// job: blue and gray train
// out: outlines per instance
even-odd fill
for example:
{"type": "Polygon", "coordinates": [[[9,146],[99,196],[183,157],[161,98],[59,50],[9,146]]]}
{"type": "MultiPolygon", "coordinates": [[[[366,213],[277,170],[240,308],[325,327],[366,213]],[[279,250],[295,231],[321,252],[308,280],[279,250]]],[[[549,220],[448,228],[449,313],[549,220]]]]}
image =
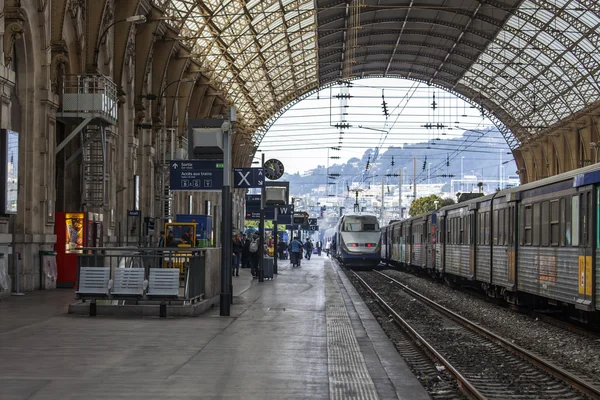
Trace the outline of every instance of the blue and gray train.
{"type": "Polygon", "coordinates": [[[470,282],[484,289],[490,296],[504,299],[514,304],[543,305],[555,305],[587,317],[598,318],[600,307],[600,163],[475,199],[445,207],[436,211],[392,223],[382,229],[381,259],[385,263],[413,267],[453,281],[470,282]]]}
{"type": "Polygon", "coordinates": [[[350,213],[341,217],[333,230],[330,234],[332,235],[331,241],[332,247],[330,251],[333,257],[337,259],[342,265],[353,268],[372,268],[376,266],[380,263],[381,235],[381,231],[377,217],[373,215],[361,213],[350,213]]]}

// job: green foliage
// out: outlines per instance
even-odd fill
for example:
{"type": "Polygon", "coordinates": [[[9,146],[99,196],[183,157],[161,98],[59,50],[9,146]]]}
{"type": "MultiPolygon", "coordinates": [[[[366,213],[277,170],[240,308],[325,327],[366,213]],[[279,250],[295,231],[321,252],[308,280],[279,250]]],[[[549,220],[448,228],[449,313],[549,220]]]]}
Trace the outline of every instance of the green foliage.
{"type": "Polygon", "coordinates": [[[456,203],[453,199],[449,198],[444,199],[436,195],[430,195],[430,196],[418,198],[412,203],[408,214],[412,217],[432,211],[436,209],[435,201],[438,201],[438,208],[439,208],[456,203]]]}
{"type": "MultiPolygon", "coordinates": [[[[253,228],[258,229],[259,227],[259,221],[257,220],[245,220],[244,225],[245,228],[253,228]]],[[[266,219],[265,224],[265,229],[269,229],[273,228],[273,222],[271,221],[267,221],[266,219]]]]}

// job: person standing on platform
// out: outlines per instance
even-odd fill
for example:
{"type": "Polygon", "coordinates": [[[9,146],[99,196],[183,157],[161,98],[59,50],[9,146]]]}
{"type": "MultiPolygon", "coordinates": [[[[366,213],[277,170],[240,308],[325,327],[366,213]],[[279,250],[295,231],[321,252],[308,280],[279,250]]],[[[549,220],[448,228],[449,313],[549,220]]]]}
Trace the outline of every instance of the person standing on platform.
{"type": "Polygon", "coordinates": [[[260,259],[259,247],[259,234],[255,233],[252,237],[249,246],[249,253],[251,269],[252,276],[255,278],[257,277],[258,264],[260,259]]]}
{"type": "Polygon", "coordinates": [[[240,239],[238,235],[234,235],[232,239],[232,247],[233,257],[232,261],[233,263],[232,268],[232,272],[233,276],[239,276],[240,260],[243,248],[240,239]]]}
{"type": "Polygon", "coordinates": [[[247,237],[246,234],[242,234],[242,238],[241,243],[242,247],[241,264],[241,268],[249,268],[250,266],[250,253],[249,249],[250,241],[247,237]]]}
{"type": "Polygon", "coordinates": [[[302,253],[303,245],[301,241],[300,241],[298,237],[295,237],[290,244],[291,255],[290,258],[292,265],[292,267],[298,266],[299,268],[302,257],[302,253]]]}
{"type": "Polygon", "coordinates": [[[320,256],[321,256],[322,248],[322,243],[320,240],[316,242],[317,255],[320,256]]]}

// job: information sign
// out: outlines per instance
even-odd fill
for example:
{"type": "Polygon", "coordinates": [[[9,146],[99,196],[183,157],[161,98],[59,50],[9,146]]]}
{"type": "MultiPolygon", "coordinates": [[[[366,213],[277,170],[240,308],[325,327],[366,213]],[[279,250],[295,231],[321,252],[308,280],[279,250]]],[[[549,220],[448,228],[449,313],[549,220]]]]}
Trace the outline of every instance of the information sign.
{"type": "Polygon", "coordinates": [[[221,191],[223,184],[223,165],[222,161],[186,160],[170,160],[170,189],[173,191],[221,191]]]}

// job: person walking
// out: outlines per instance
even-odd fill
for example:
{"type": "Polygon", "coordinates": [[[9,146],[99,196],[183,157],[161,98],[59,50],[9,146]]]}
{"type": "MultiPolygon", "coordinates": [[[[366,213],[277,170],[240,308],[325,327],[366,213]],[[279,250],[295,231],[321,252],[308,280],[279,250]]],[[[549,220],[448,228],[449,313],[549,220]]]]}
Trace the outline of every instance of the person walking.
{"type": "Polygon", "coordinates": [[[302,257],[302,253],[303,245],[301,241],[300,241],[298,237],[295,237],[290,244],[291,255],[290,260],[291,258],[292,267],[298,266],[299,268],[302,257]]]}
{"type": "Polygon", "coordinates": [[[317,254],[320,258],[321,255],[322,249],[322,243],[319,239],[316,244],[317,254]]]}
{"type": "Polygon", "coordinates": [[[305,257],[308,260],[310,260],[313,248],[313,245],[309,238],[307,238],[305,243],[304,244],[304,248],[306,252],[305,257]]]}

